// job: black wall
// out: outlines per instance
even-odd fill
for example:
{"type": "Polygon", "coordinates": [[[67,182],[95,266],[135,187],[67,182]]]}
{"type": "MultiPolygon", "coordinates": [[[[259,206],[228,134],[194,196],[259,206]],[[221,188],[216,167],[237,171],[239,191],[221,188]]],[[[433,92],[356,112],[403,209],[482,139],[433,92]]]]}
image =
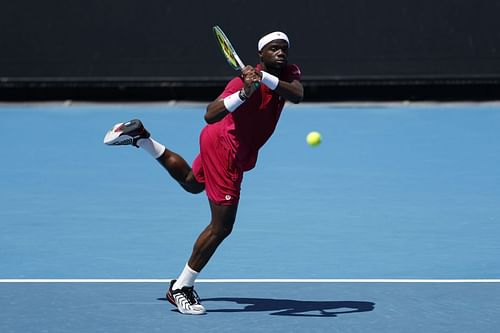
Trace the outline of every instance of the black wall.
{"type": "Polygon", "coordinates": [[[473,86],[490,89],[495,96],[500,77],[500,0],[372,0],[248,1],[88,0],[4,0],[0,5],[0,86],[3,91],[16,88],[32,89],[52,87],[69,93],[77,88],[95,89],[99,88],[138,89],[147,95],[152,88],[166,88],[160,93],[166,98],[180,98],[178,88],[190,87],[186,97],[212,88],[218,89],[234,72],[229,68],[217,47],[210,27],[217,24],[225,30],[244,61],[254,65],[257,61],[257,41],[261,35],[274,30],[284,30],[291,38],[290,60],[301,65],[305,85],[313,95],[332,94],[328,87],[337,86],[335,93],[348,94],[348,87],[366,88],[365,92],[377,87],[390,87],[393,93],[402,87],[430,87],[430,91],[448,86],[467,86],[468,92],[473,86]]]}

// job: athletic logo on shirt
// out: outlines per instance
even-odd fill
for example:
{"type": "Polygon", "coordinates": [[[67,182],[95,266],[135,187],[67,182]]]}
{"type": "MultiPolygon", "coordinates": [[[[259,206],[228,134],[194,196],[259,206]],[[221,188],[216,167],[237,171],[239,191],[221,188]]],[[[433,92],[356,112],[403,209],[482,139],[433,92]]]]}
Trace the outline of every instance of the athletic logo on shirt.
{"type": "Polygon", "coordinates": [[[231,200],[231,195],[225,195],[225,199],[227,200],[231,200]]]}

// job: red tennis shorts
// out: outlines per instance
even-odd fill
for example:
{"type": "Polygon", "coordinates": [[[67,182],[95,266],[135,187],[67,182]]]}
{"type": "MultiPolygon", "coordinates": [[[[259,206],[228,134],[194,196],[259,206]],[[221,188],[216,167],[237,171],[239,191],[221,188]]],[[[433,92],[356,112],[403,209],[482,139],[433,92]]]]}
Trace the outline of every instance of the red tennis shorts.
{"type": "Polygon", "coordinates": [[[205,184],[205,190],[208,197],[211,201],[219,205],[235,205],[239,202],[241,184],[243,177],[243,173],[236,162],[234,153],[227,142],[208,125],[202,131],[200,135],[200,153],[193,162],[192,167],[193,173],[197,181],[205,184]]]}

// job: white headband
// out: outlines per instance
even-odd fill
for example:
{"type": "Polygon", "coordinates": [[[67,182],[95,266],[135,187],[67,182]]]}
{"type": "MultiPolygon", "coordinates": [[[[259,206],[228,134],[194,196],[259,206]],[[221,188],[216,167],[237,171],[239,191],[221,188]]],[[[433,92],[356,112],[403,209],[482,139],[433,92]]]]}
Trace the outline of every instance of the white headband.
{"type": "Polygon", "coordinates": [[[258,43],[258,50],[261,51],[264,47],[266,45],[272,41],[275,40],[285,40],[288,44],[290,47],[290,43],[288,38],[286,34],[282,32],[277,31],[268,34],[261,38],[258,43]]]}

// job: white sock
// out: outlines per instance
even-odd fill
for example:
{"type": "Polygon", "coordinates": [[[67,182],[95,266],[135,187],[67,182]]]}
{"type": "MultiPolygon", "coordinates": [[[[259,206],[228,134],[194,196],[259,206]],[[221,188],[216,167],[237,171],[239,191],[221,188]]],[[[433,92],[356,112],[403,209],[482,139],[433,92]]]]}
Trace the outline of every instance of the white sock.
{"type": "Polygon", "coordinates": [[[151,138],[142,138],[137,141],[137,145],[142,148],[153,157],[156,159],[160,157],[164,152],[165,150],[165,146],[159,143],[153,139],[151,138]]]}
{"type": "Polygon", "coordinates": [[[199,274],[199,272],[197,272],[192,269],[186,264],[181,274],[175,283],[174,282],[173,288],[174,290],[179,289],[183,287],[189,287],[193,286],[196,279],[199,274]]]}

